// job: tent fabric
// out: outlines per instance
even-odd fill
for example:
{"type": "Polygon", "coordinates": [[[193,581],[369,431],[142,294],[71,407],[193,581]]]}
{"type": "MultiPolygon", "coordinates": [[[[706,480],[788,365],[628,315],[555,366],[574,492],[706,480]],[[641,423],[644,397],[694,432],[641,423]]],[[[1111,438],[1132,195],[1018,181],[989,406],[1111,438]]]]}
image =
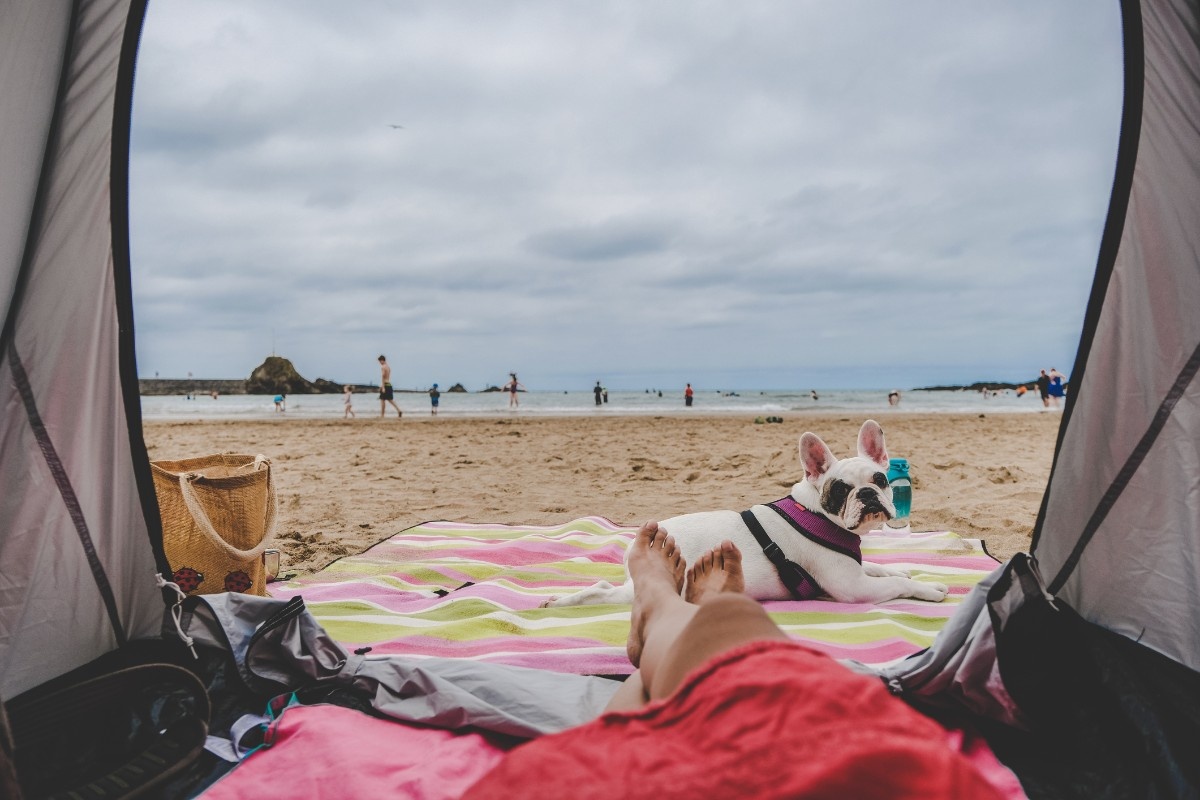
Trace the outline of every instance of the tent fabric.
{"type": "Polygon", "coordinates": [[[136,473],[145,456],[139,423],[131,425],[124,378],[133,371],[126,230],[113,226],[114,204],[124,216],[126,175],[129,79],[141,12],[129,2],[56,2],[0,4],[0,250],[0,293],[4,316],[0,345],[0,514],[0,696],[10,697],[98,656],[133,637],[155,634],[164,606],[154,581],[156,562],[136,473]],[[118,264],[114,245],[127,257],[118,264]]]}
{"type": "Polygon", "coordinates": [[[1088,620],[1136,640],[1195,669],[1200,669],[1200,580],[1200,381],[1195,380],[1200,364],[1200,156],[1200,11],[1195,0],[1147,0],[1124,3],[1126,70],[1125,114],[1112,203],[1102,245],[1096,281],[1043,512],[1032,551],[1051,592],[1062,597],[1088,620]]]}

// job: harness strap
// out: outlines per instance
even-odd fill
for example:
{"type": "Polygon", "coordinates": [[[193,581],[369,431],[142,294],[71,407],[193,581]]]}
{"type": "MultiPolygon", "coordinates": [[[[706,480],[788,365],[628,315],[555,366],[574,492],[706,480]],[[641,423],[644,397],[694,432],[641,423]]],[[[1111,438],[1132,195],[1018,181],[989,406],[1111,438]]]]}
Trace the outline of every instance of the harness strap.
{"type": "Polygon", "coordinates": [[[796,600],[809,600],[821,596],[825,592],[813,577],[798,564],[786,558],[781,548],[772,540],[751,510],[740,512],[743,521],[763,550],[764,554],[774,565],[783,583],[796,600]]]}

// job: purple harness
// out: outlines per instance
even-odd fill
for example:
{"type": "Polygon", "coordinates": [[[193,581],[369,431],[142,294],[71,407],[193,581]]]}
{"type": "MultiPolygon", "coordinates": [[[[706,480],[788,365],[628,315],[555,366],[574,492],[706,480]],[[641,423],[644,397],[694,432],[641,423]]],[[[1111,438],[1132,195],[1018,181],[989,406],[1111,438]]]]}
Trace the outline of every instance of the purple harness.
{"type": "MultiPolygon", "coordinates": [[[[778,514],[798,532],[814,542],[855,559],[857,563],[862,563],[860,538],[836,525],[826,517],[811,511],[789,496],[766,505],[778,514]]],[[[741,513],[743,520],[779,573],[781,579],[795,599],[802,600],[815,599],[826,594],[815,578],[798,564],[786,558],[781,549],[768,535],[751,510],[741,513]]]]}
{"type": "Polygon", "coordinates": [[[789,496],[767,505],[786,519],[796,530],[810,539],[829,548],[853,558],[861,565],[862,561],[860,537],[840,527],[823,515],[811,511],[789,496]]]}

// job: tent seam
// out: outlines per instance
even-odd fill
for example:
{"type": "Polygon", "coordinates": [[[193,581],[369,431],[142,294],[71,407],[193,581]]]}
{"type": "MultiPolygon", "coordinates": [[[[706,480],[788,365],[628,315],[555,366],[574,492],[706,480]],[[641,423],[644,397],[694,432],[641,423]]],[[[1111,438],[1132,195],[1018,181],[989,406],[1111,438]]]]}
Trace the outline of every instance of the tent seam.
{"type": "Polygon", "coordinates": [[[94,545],[82,508],[70,482],[70,478],[54,446],[48,431],[37,409],[31,385],[14,344],[10,339],[8,347],[8,360],[15,384],[23,403],[36,440],[65,505],[74,527],[103,601],[119,645],[124,646],[128,638],[120,619],[111,585],[94,545]]]}
{"type": "Polygon", "coordinates": [[[1070,554],[1049,586],[1048,591],[1052,594],[1057,594],[1068,579],[1081,558],[1082,554],[1146,457],[1169,419],[1175,407],[1200,369],[1200,345],[1198,345],[1162,401],[1150,425],[1137,444],[1101,499],[1070,554]]]}

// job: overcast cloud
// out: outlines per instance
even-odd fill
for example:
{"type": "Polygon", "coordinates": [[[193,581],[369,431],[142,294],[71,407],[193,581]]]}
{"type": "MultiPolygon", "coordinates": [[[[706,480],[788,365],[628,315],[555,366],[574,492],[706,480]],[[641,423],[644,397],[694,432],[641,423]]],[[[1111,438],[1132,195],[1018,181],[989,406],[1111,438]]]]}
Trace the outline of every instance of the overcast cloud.
{"type": "Polygon", "coordinates": [[[134,101],[131,218],[139,370],[143,376],[244,377],[274,349],[307,377],[362,382],[377,379],[376,356],[387,353],[400,387],[498,384],[514,369],[530,389],[588,389],[597,378],[613,389],[695,385],[708,388],[871,388],[1033,377],[1039,367],[1072,366],[1111,186],[1121,107],[1121,47],[1118,3],[1087,0],[982,2],[349,2],[152,0],[142,41],[134,101]]]}

